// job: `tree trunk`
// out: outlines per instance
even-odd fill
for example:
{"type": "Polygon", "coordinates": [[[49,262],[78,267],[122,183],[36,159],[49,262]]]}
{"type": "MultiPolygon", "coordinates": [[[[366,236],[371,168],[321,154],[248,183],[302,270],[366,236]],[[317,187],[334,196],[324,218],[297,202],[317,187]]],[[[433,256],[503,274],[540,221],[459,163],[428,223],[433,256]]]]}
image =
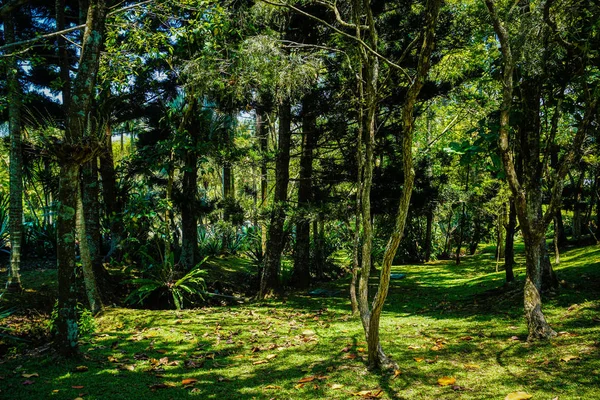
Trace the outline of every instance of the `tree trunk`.
{"type": "Polygon", "coordinates": [[[105,24],[106,5],[104,0],[91,1],[89,6],[78,71],[74,83],[71,102],[67,106],[67,122],[65,126],[65,140],[56,150],[60,165],[59,182],[59,210],[57,224],[58,309],[56,345],[61,353],[70,356],[78,352],[78,323],[76,313],[77,300],[75,286],[75,245],[77,200],[79,196],[78,185],[80,166],[91,159],[92,149],[84,140],[84,133],[88,123],[88,117],[93,97],[105,24]]]}
{"type": "MultiPolygon", "coordinates": [[[[9,273],[6,286],[8,290],[21,291],[20,267],[21,263],[21,247],[23,239],[23,165],[21,135],[21,89],[19,81],[19,68],[16,55],[8,58],[7,65],[7,93],[9,120],[10,152],[10,161],[9,170],[10,174],[9,185],[10,194],[9,203],[10,238],[11,248],[9,273]]],[[[14,22],[10,13],[4,19],[6,44],[16,42],[14,22]]]]}
{"type": "Polygon", "coordinates": [[[425,247],[425,262],[429,262],[431,258],[432,242],[432,238],[433,216],[433,210],[428,210],[426,216],[426,224],[425,247]]]}
{"type": "Polygon", "coordinates": [[[549,326],[541,309],[542,305],[541,298],[542,276],[542,264],[541,266],[542,254],[541,250],[543,245],[542,238],[536,238],[523,232],[524,237],[527,275],[524,290],[524,309],[529,333],[528,340],[539,339],[545,339],[556,336],[556,332],[549,326]]]}
{"type": "MultiPolygon", "coordinates": [[[[459,220],[459,236],[456,251],[455,260],[457,265],[460,264],[460,255],[464,234],[464,227],[466,219],[466,201],[462,201],[462,209],[461,214],[459,220]]],[[[465,193],[468,193],[469,187],[470,165],[469,163],[466,170],[465,185],[465,193]]]]}
{"type": "Polygon", "coordinates": [[[505,227],[506,231],[505,242],[505,262],[504,266],[505,270],[506,282],[508,284],[513,283],[515,279],[513,269],[515,263],[514,258],[514,237],[516,228],[517,218],[515,205],[513,200],[511,200],[509,207],[508,221],[505,227]]]}
{"type": "Polygon", "coordinates": [[[279,120],[278,149],[276,162],[275,181],[275,192],[268,237],[267,248],[260,289],[259,298],[263,298],[271,296],[281,291],[280,272],[282,254],[285,242],[284,239],[284,226],[286,217],[286,213],[285,209],[287,200],[287,193],[289,181],[289,169],[291,138],[291,107],[290,102],[286,100],[279,107],[279,120]]]}
{"type": "MultiPolygon", "coordinates": [[[[267,167],[268,157],[267,159],[268,152],[269,130],[266,124],[266,120],[268,113],[261,107],[256,108],[256,134],[259,139],[261,155],[261,177],[260,181],[261,191],[261,208],[265,210],[268,205],[268,171],[267,167]]],[[[262,255],[266,254],[267,238],[267,225],[264,223],[261,224],[261,239],[262,255]]]]}
{"type": "Polygon", "coordinates": [[[68,162],[62,161],[59,176],[60,182],[58,195],[59,205],[57,225],[58,305],[57,331],[56,344],[63,355],[70,356],[78,353],[78,339],[79,333],[78,322],[76,313],[77,297],[75,261],[76,214],[77,200],[79,196],[78,190],[79,166],[76,162],[68,162]]]}
{"type": "Polygon", "coordinates": [[[117,201],[116,174],[115,172],[112,143],[112,130],[109,122],[107,119],[105,130],[104,140],[100,150],[100,173],[102,185],[102,196],[106,214],[110,228],[110,249],[103,261],[110,261],[110,258],[116,256],[117,249],[123,236],[123,230],[120,218],[120,208],[117,201]]]}
{"type": "Polygon", "coordinates": [[[103,307],[101,298],[96,279],[94,267],[94,258],[98,253],[94,241],[92,230],[88,224],[90,221],[89,217],[90,213],[84,206],[82,198],[85,189],[82,187],[81,194],[78,198],[77,203],[78,207],[77,212],[77,230],[79,241],[80,256],[81,260],[85,290],[91,312],[94,314],[98,313],[103,307]]]}
{"type": "MultiPolygon", "coordinates": [[[[359,310],[367,342],[369,368],[393,367],[397,366],[384,354],[379,338],[379,324],[382,310],[388,293],[392,263],[403,235],[409,208],[415,174],[412,154],[415,104],[430,68],[430,59],[434,46],[435,27],[441,2],[440,0],[427,0],[425,14],[425,25],[416,74],[408,90],[402,110],[402,156],[404,180],[402,193],[398,206],[394,229],[388,241],[382,262],[378,288],[370,306],[368,300],[368,283],[371,266],[371,251],[373,234],[370,207],[370,194],[373,176],[373,150],[375,141],[376,115],[378,108],[378,80],[379,70],[378,59],[361,47],[361,58],[363,62],[362,77],[365,83],[365,91],[364,102],[365,106],[364,137],[365,150],[363,183],[361,196],[362,200],[363,245],[361,274],[359,284],[359,310]]],[[[377,36],[372,11],[367,1],[359,8],[359,2],[355,1],[355,21],[361,20],[358,10],[365,12],[369,28],[369,41],[373,48],[377,48],[377,36]]],[[[360,28],[357,27],[357,37],[360,37],[360,28]]]]}
{"type": "Polygon", "coordinates": [[[198,217],[196,211],[196,202],[198,194],[198,188],[197,181],[198,175],[197,156],[194,151],[188,150],[185,156],[185,166],[183,176],[182,189],[185,199],[181,207],[182,231],[182,244],[181,263],[185,271],[194,267],[196,263],[200,261],[196,257],[198,241],[198,217]]]}
{"type": "Polygon", "coordinates": [[[313,153],[317,140],[317,121],[314,104],[314,95],[310,94],[305,96],[303,103],[302,127],[303,131],[302,140],[302,153],[300,161],[300,165],[298,195],[298,220],[296,226],[296,240],[294,252],[294,270],[292,276],[292,284],[299,288],[307,288],[310,284],[310,215],[309,210],[312,200],[312,182],[313,160],[313,153]]]}
{"type": "Polygon", "coordinates": [[[559,288],[559,281],[557,276],[552,266],[548,252],[547,243],[543,238],[540,250],[540,263],[542,271],[542,291],[555,290],[559,288]]]}
{"type": "Polygon", "coordinates": [[[559,248],[563,248],[567,243],[567,238],[564,226],[562,215],[562,210],[559,208],[556,212],[554,219],[556,222],[555,230],[556,228],[558,236],[557,238],[558,240],[558,246],[559,248]]]}

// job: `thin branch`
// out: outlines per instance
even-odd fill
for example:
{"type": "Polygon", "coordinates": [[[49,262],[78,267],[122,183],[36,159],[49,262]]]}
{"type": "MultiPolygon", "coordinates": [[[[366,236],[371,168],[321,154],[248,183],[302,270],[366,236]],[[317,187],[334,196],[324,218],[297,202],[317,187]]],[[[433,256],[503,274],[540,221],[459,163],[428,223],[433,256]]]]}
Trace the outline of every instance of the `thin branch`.
{"type": "MultiPolygon", "coordinates": [[[[10,48],[18,46],[25,45],[36,42],[42,40],[64,35],[71,32],[83,29],[86,27],[86,23],[72,27],[63,30],[50,33],[33,38],[11,43],[6,44],[0,47],[0,52],[10,48]]],[[[127,6],[113,11],[107,14],[107,16],[111,16],[136,7],[142,6],[155,1],[156,0],[147,0],[142,2],[127,6]]],[[[13,54],[4,54],[0,57],[5,57],[13,54]]]]}
{"type": "Polygon", "coordinates": [[[265,3],[278,7],[288,8],[298,13],[314,20],[328,27],[341,35],[358,43],[366,50],[392,67],[402,72],[409,80],[412,84],[413,79],[404,68],[390,60],[373,49],[368,44],[358,37],[349,34],[330,24],[324,20],[300,9],[292,5],[280,3],[268,0],[259,0],[265,3]]]}
{"type": "Polygon", "coordinates": [[[336,19],[340,25],[341,25],[348,28],[357,29],[355,28],[364,29],[368,29],[367,25],[349,23],[343,20],[339,11],[336,5],[337,4],[328,3],[330,2],[320,0],[316,0],[316,3],[320,4],[330,9],[334,12],[336,19]]]}

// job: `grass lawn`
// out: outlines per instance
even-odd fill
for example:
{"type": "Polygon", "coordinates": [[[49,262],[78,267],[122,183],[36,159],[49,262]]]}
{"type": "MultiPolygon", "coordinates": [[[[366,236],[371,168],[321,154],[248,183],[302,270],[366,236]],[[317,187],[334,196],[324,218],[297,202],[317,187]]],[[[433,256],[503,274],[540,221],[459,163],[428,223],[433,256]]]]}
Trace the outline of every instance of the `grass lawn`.
{"type": "MultiPolygon", "coordinates": [[[[424,265],[396,266],[394,272],[407,274],[405,279],[393,281],[382,319],[382,345],[400,366],[399,372],[372,373],[365,368],[365,342],[360,322],[349,314],[347,295],[348,279],[321,286],[336,294],[330,297],[311,297],[305,294],[295,294],[281,300],[227,307],[217,307],[180,311],[156,311],[110,308],[97,318],[97,332],[81,341],[82,357],[74,362],[56,359],[49,350],[42,349],[29,355],[7,357],[0,365],[0,399],[186,399],[341,399],[366,397],[414,399],[503,399],[510,393],[523,390],[537,399],[600,399],[600,245],[570,250],[561,255],[562,262],[556,269],[564,285],[558,293],[545,298],[544,309],[549,322],[561,335],[550,342],[528,344],[526,327],[522,315],[522,294],[494,291],[503,284],[503,271],[496,273],[492,252],[465,258],[459,266],[450,261],[439,261],[424,265]],[[444,377],[455,378],[453,385],[439,386],[438,379],[444,377]]],[[[525,277],[521,266],[515,270],[520,281],[525,277]]]]}

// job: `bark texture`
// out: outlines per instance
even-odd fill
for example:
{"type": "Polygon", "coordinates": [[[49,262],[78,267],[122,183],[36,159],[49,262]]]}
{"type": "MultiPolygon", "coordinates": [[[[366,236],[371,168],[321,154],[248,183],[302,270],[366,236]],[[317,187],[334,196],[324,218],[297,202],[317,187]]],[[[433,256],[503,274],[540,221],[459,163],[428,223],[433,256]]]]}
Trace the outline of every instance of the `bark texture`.
{"type": "Polygon", "coordinates": [[[268,239],[264,266],[260,285],[259,298],[269,297],[281,291],[280,275],[281,257],[285,243],[284,232],[284,226],[286,218],[286,213],[285,209],[287,198],[287,193],[289,181],[289,170],[291,135],[291,106],[288,100],[282,102],[279,107],[279,118],[278,149],[276,162],[275,181],[275,190],[273,204],[268,233],[268,239]]]}
{"type": "Polygon", "coordinates": [[[75,245],[77,200],[79,196],[78,187],[80,167],[93,157],[93,145],[85,135],[94,92],[104,28],[106,12],[106,4],[104,0],[90,1],[87,17],[77,75],[73,81],[73,88],[70,103],[65,105],[67,109],[64,141],[55,151],[61,167],[59,175],[59,208],[57,224],[58,304],[57,337],[55,343],[62,354],[69,356],[78,353],[78,324],[76,316],[75,267],[75,245]]]}
{"type": "MultiPolygon", "coordinates": [[[[9,274],[6,286],[9,290],[20,291],[21,287],[20,269],[21,261],[21,246],[23,238],[23,165],[21,130],[21,89],[19,81],[19,69],[17,57],[8,57],[7,66],[7,87],[9,122],[10,152],[9,179],[9,223],[11,249],[9,274]]],[[[5,39],[8,44],[16,41],[15,29],[12,15],[10,13],[4,16],[5,39]]]]}
{"type": "Polygon", "coordinates": [[[302,153],[300,161],[300,165],[298,195],[298,219],[296,225],[296,241],[294,251],[294,268],[292,276],[292,284],[299,288],[305,288],[309,286],[311,278],[310,271],[310,212],[309,208],[312,201],[312,183],[313,161],[313,152],[316,146],[317,138],[317,124],[316,111],[314,108],[314,95],[310,94],[304,97],[302,108],[303,108],[302,123],[302,153]]]}

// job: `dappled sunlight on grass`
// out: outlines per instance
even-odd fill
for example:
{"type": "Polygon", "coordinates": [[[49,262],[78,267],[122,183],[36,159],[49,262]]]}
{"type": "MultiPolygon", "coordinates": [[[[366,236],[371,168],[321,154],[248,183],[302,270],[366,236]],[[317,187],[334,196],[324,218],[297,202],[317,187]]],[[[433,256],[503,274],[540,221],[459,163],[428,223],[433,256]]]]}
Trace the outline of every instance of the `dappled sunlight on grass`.
{"type": "MultiPolygon", "coordinates": [[[[452,261],[437,261],[421,265],[395,266],[394,272],[406,274],[405,279],[393,280],[381,323],[381,337],[384,350],[400,364],[401,374],[395,377],[390,372],[372,373],[365,368],[366,346],[360,321],[350,316],[347,295],[348,278],[318,286],[329,290],[330,296],[316,297],[301,293],[279,300],[228,307],[204,308],[180,311],[157,311],[109,308],[98,318],[98,332],[82,341],[82,359],[74,361],[59,362],[48,356],[10,360],[0,366],[1,374],[5,379],[0,397],[9,391],[13,399],[51,398],[72,399],[82,394],[84,399],[137,399],[148,397],[155,399],[192,398],[205,399],[336,398],[345,399],[362,390],[382,389],[382,398],[426,399],[460,398],[465,399],[503,398],[508,393],[522,389],[540,399],[595,399],[600,381],[600,288],[599,247],[590,247],[566,251],[557,270],[564,283],[559,292],[545,299],[544,309],[552,326],[562,334],[549,343],[526,343],[527,331],[522,315],[522,295],[509,296],[499,289],[503,284],[504,271],[497,272],[493,252],[464,258],[459,266],[452,261]],[[455,386],[438,386],[437,379],[448,375],[456,379],[455,386]],[[23,372],[40,374],[33,384],[23,386],[23,372]],[[89,367],[86,372],[75,372],[79,364],[89,367]],[[183,379],[194,379],[190,385],[183,385],[183,379]]],[[[518,258],[518,280],[523,280],[522,258],[518,258]]]]}

